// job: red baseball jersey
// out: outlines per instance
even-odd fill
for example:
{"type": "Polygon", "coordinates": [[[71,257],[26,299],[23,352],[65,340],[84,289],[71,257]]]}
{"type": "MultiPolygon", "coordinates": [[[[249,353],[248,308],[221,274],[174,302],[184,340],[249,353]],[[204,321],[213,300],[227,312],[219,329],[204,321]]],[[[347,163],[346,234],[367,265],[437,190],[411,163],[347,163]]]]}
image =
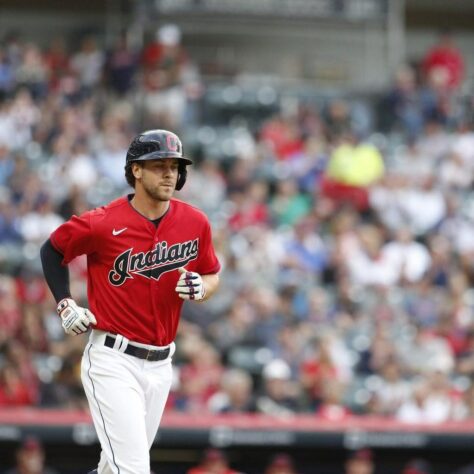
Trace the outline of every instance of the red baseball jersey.
{"type": "Polygon", "coordinates": [[[51,243],[64,257],[63,262],[64,266],[79,255],[86,254],[88,265],[88,291],[89,307],[98,320],[95,328],[124,336],[133,341],[161,346],[167,345],[174,340],[176,333],[183,301],[174,290],[180,275],[177,269],[183,266],[202,275],[217,273],[221,267],[213,249],[210,225],[204,213],[192,206],[176,199],[172,199],[168,210],[157,226],[133,208],[127,197],[122,197],[105,206],[87,212],[78,217],[74,216],[51,234],[51,243]]]}

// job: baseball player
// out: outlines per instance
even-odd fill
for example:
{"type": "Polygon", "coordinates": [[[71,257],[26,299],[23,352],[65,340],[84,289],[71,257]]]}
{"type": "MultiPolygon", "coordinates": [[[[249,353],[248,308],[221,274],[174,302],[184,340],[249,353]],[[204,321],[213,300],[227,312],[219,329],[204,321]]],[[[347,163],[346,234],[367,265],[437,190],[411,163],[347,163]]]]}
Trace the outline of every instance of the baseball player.
{"type": "Polygon", "coordinates": [[[175,349],[174,340],[184,300],[203,301],[211,297],[218,287],[220,265],[213,248],[209,221],[201,211],[173,197],[174,190],[182,188],[186,180],[186,167],[193,162],[184,157],[180,140],[175,134],[164,130],[151,130],[138,135],[131,143],[126,158],[125,177],[135,192],[101,207],[72,218],[54,231],[41,249],[41,257],[45,278],[57,302],[57,310],[66,334],[77,335],[93,328],[83,354],[81,377],[102,450],[97,470],[98,474],[150,474],[149,450],[155,438],[169,392],[172,376],[171,359],[175,349]],[[88,308],[80,307],[70,295],[67,264],[80,254],[87,254],[88,308]]]}

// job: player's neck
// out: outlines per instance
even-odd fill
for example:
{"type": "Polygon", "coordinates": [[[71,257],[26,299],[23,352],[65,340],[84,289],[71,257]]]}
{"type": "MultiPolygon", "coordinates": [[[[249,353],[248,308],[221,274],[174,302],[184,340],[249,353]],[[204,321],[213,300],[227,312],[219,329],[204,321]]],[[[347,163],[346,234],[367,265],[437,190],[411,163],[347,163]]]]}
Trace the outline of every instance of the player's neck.
{"type": "Polygon", "coordinates": [[[157,219],[161,217],[165,214],[169,207],[170,203],[169,201],[158,201],[147,196],[137,191],[131,200],[130,203],[135,210],[145,217],[151,220],[157,219]]]}

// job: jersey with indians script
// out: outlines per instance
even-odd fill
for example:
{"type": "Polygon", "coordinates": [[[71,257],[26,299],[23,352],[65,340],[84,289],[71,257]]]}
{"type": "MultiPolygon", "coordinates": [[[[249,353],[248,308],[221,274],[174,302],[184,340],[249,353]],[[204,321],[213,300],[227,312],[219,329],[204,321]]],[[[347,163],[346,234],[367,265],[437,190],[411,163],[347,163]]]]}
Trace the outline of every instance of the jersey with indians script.
{"type": "Polygon", "coordinates": [[[83,254],[87,254],[88,290],[89,307],[98,320],[95,328],[124,336],[133,341],[160,346],[169,345],[175,338],[183,301],[174,290],[179,276],[178,268],[185,266],[187,270],[196,272],[202,275],[216,273],[221,269],[213,247],[210,225],[204,213],[192,206],[176,199],[172,199],[168,210],[157,226],[133,208],[128,197],[122,197],[105,206],[85,213],[78,217],[74,216],[51,234],[51,243],[64,256],[63,265],[67,264],[76,257],[83,254]]]}

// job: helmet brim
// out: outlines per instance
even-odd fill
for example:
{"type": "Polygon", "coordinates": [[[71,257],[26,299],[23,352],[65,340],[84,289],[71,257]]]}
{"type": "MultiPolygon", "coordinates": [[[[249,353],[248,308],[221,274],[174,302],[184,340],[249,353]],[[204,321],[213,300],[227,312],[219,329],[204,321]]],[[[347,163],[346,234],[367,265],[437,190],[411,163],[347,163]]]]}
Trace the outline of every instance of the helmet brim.
{"type": "Polygon", "coordinates": [[[182,156],[181,154],[173,152],[153,151],[155,152],[148,153],[136,158],[128,161],[130,162],[143,161],[154,160],[174,158],[184,162],[185,165],[192,165],[193,161],[189,159],[182,156]]]}

